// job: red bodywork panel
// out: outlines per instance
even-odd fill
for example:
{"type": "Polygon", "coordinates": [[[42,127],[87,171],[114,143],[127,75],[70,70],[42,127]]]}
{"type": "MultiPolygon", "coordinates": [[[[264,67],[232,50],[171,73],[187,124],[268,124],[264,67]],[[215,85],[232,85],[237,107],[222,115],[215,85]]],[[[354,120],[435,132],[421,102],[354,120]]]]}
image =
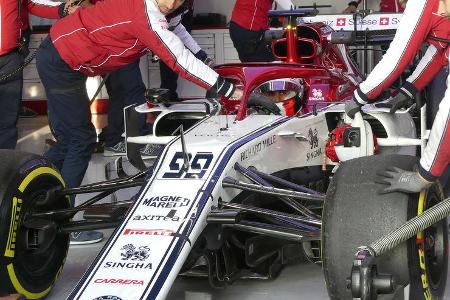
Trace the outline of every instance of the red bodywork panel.
{"type": "Polygon", "coordinates": [[[314,23],[316,24],[300,25],[293,28],[287,27],[282,38],[272,42],[272,49],[276,58],[282,60],[277,62],[228,64],[217,66],[215,69],[220,75],[230,80],[245,92],[241,100],[232,100],[222,99],[224,114],[237,114],[237,121],[245,118],[247,114],[247,99],[253,90],[267,81],[283,78],[302,78],[305,90],[303,94],[301,113],[311,112],[314,106],[319,107],[325,106],[330,102],[338,102],[350,99],[354,90],[362,77],[360,73],[348,55],[345,46],[329,43],[327,38],[333,30],[328,26],[322,23],[314,23]]]}

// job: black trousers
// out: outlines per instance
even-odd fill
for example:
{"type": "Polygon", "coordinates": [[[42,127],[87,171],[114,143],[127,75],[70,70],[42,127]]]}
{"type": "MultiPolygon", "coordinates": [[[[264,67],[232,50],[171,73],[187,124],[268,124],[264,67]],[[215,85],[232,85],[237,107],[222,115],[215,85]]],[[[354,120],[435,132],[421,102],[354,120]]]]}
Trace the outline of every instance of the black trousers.
{"type": "Polygon", "coordinates": [[[240,26],[233,22],[230,22],[229,33],[230,31],[230,37],[233,42],[233,44],[237,51],[241,62],[269,62],[274,60],[274,57],[268,43],[264,39],[264,30],[258,31],[254,31],[248,30],[240,26]]]}

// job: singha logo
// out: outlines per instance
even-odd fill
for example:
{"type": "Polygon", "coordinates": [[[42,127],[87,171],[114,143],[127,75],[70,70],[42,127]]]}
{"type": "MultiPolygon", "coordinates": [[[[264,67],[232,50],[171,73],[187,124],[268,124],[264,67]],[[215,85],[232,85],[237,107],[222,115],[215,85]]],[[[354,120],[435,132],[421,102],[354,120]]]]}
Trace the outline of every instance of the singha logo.
{"type": "Polygon", "coordinates": [[[317,88],[313,88],[311,92],[312,96],[311,95],[309,99],[315,101],[323,101],[326,99],[323,97],[323,93],[322,89],[317,88]]]}
{"type": "Polygon", "coordinates": [[[312,130],[312,128],[310,128],[308,134],[308,140],[312,150],[313,149],[317,147],[318,147],[318,133],[317,129],[312,130]]]}
{"type": "Polygon", "coordinates": [[[313,89],[312,92],[314,97],[317,98],[322,97],[322,90],[318,89],[313,89]]]}
{"type": "Polygon", "coordinates": [[[145,261],[150,255],[150,248],[147,246],[140,246],[137,250],[135,246],[131,244],[127,244],[120,249],[124,251],[121,253],[122,259],[123,260],[130,260],[136,261],[134,260],[145,261]]]}

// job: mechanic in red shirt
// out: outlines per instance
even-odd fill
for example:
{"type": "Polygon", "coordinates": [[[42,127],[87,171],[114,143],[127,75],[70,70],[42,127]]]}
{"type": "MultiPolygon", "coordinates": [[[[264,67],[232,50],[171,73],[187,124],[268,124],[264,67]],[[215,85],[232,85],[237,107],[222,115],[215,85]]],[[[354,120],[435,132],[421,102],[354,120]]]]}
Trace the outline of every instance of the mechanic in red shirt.
{"type": "MultiPolygon", "coordinates": [[[[233,9],[229,28],[230,36],[237,51],[241,62],[265,62],[275,60],[272,52],[264,38],[264,34],[269,26],[268,12],[272,8],[273,0],[236,0],[235,5],[233,9]]],[[[295,7],[291,0],[275,0],[281,9],[290,9],[295,7]]]]}
{"type": "Polygon", "coordinates": [[[85,86],[86,76],[102,75],[120,68],[140,58],[151,50],[182,76],[205,88],[226,97],[241,98],[242,91],[235,88],[233,84],[227,81],[199,60],[186,48],[181,40],[170,30],[165,16],[173,12],[182,4],[183,0],[116,0],[99,2],[95,5],[78,10],[72,15],[59,21],[51,28],[50,35],[41,45],[37,54],[37,68],[45,88],[48,100],[50,122],[55,132],[56,144],[44,155],[57,166],[69,187],[79,186],[83,178],[96,142],[95,129],[90,121],[89,102],[85,86]]]}
{"type": "MultiPolygon", "coordinates": [[[[441,38],[446,40],[450,39],[450,21],[445,15],[445,6],[443,1],[435,0],[409,0],[395,37],[386,53],[364,82],[362,82],[354,93],[353,100],[346,102],[345,109],[348,116],[352,118],[361,108],[364,104],[375,101],[377,97],[399,77],[403,71],[411,62],[424,41],[431,36],[441,38]]],[[[389,185],[383,192],[401,191],[406,192],[417,192],[430,186],[434,180],[441,176],[450,161],[450,114],[450,95],[448,89],[442,101],[431,130],[430,136],[418,169],[413,172],[401,170],[397,168],[385,172],[382,182],[389,185]]],[[[438,52],[447,51],[447,44],[431,40],[427,40],[431,45],[435,46],[438,52]]]]}
{"type": "MultiPolygon", "coordinates": [[[[55,19],[64,16],[66,7],[69,8],[73,0],[65,4],[61,2],[56,2],[45,0],[25,0],[21,1],[13,0],[0,0],[0,78],[17,70],[24,63],[24,56],[20,53],[20,49],[23,35],[21,31],[27,25],[23,23],[28,21],[28,12],[41,17],[55,19]]],[[[18,132],[16,127],[22,95],[22,87],[23,83],[22,79],[23,73],[20,71],[9,77],[0,81],[0,105],[2,108],[0,112],[0,149],[13,149],[16,147],[18,132]]]]}
{"type": "MultiPolygon", "coordinates": [[[[123,108],[132,104],[141,104],[145,102],[145,87],[139,66],[139,60],[137,60],[109,74],[105,84],[109,96],[108,115],[108,125],[105,129],[105,139],[104,156],[114,156],[126,154],[124,141],[122,135],[124,131],[124,125],[123,108]]],[[[169,24],[169,28],[197,58],[204,62],[208,62],[208,56],[195,41],[181,22],[181,18],[191,10],[193,1],[191,0],[185,2],[173,12],[165,17],[169,24]]],[[[178,75],[160,59],[161,88],[169,89],[169,97],[173,101],[178,99],[176,92],[178,75]]],[[[145,156],[157,156],[163,149],[164,145],[150,144],[142,149],[141,153],[145,156]]],[[[145,125],[146,117],[144,113],[139,118],[141,134],[149,133],[145,125]]],[[[94,4],[101,1],[95,1],[90,1],[94,4]]]]}

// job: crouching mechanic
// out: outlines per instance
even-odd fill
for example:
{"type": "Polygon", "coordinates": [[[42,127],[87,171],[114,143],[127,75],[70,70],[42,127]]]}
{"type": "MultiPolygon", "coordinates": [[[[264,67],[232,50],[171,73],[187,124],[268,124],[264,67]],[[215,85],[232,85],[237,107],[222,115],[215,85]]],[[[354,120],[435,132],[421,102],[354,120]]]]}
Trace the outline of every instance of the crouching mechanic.
{"type": "MultiPolygon", "coordinates": [[[[373,101],[400,76],[404,70],[411,62],[424,41],[431,36],[448,40],[450,36],[450,21],[446,16],[446,6],[443,1],[435,0],[409,0],[395,37],[383,58],[365,80],[354,93],[353,100],[348,101],[345,106],[346,114],[352,118],[361,108],[365,104],[373,101]]],[[[430,187],[435,180],[442,175],[450,160],[450,127],[450,91],[447,89],[432,127],[429,139],[417,171],[410,172],[396,168],[387,170],[381,174],[382,178],[381,182],[389,185],[382,192],[392,192],[396,191],[407,192],[418,192],[425,188],[430,187]]],[[[444,54],[447,49],[447,44],[431,40],[427,41],[436,48],[436,53],[444,54]]]]}
{"type": "Polygon", "coordinates": [[[96,140],[95,130],[90,120],[89,101],[85,85],[87,76],[101,75],[113,71],[138,59],[150,50],[154,52],[179,74],[203,87],[226,97],[240,98],[243,93],[199,60],[186,48],[178,37],[168,29],[168,24],[165,16],[174,11],[182,4],[184,0],[117,0],[113,1],[102,1],[93,6],[80,9],[70,16],[58,22],[51,28],[50,35],[41,45],[37,54],[37,68],[47,94],[49,110],[49,119],[54,129],[57,143],[44,155],[59,168],[69,188],[79,186],[85,174],[96,140]]]}

